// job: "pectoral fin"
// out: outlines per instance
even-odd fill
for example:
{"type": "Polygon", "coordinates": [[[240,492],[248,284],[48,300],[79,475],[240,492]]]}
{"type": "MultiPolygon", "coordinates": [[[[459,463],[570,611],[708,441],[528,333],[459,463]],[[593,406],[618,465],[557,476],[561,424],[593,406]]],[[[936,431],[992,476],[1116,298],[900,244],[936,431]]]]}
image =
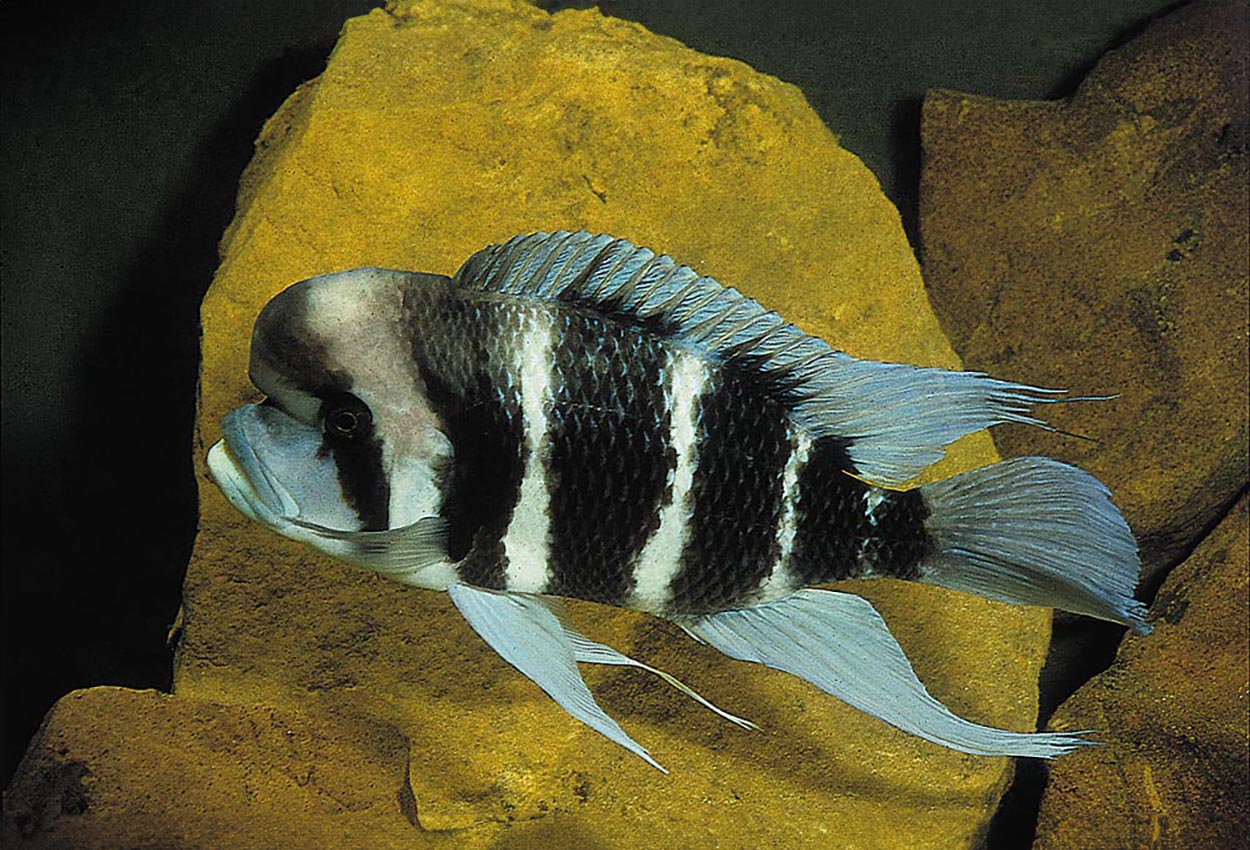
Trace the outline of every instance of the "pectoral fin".
{"type": "MultiPolygon", "coordinates": [[[[457,583],[447,589],[452,601],[471,626],[497,653],[540,687],[572,716],[634,753],[661,771],[667,773],[644,748],[627,735],[616,722],[601,709],[583,680],[577,667],[578,651],[556,614],[539,598],[531,595],[492,591],[457,583]]],[[[581,653],[589,653],[589,646],[582,646],[581,653]]]]}
{"type": "Polygon", "coordinates": [[[423,517],[410,525],[394,529],[375,531],[341,531],[298,520],[292,521],[288,535],[355,565],[399,582],[437,589],[445,588],[452,574],[449,568],[435,570],[439,580],[430,580],[428,574],[434,568],[449,564],[446,548],[447,521],[439,517],[423,517]]]}
{"type": "Polygon", "coordinates": [[[903,730],[943,746],[977,755],[1052,758],[1092,742],[1073,734],[1013,732],[979,725],[959,718],[928,693],[881,617],[868,601],[854,595],[808,588],[784,599],[750,608],[709,615],[682,626],[693,636],[736,659],[755,662],[796,675],[836,697],[903,730]]]}

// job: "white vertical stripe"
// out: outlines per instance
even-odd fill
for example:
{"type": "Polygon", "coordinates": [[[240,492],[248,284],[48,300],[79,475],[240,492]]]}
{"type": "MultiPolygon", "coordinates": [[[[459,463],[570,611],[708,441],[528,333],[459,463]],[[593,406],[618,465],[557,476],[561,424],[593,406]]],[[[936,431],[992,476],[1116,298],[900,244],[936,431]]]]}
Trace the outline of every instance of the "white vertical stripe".
{"type": "MultiPolygon", "coordinates": [[[[887,491],[878,487],[870,485],[863,495],[865,505],[864,514],[871,528],[875,530],[878,524],[878,520],[875,514],[876,509],[887,497],[887,491]]],[[[868,551],[873,539],[871,530],[863,539],[860,544],[857,559],[858,564],[871,570],[874,565],[867,562],[868,551]]]]}
{"type": "Polygon", "coordinates": [[[502,542],[507,560],[505,580],[507,589],[525,592],[541,592],[547,588],[551,574],[549,559],[550,504],[545,463],[550,397],[551,370],[553,365],[554,327],[550,313],[536,308],[524,317],[524,329],[513,352],[519,381],[525,452],[524,471],[512,517],[502,542]]]}
{"type": "Polygon", "coordinates": [[[452,458],[453,450],[450,442],[442,431],[432,428],[427,428],[411,435],[419,448],[419,454],[396,451],[391,441],[383,441],[383,468],[387,471],[389,488],[388,518],[390,529],[411,525],[421,518],[439,515],[443,499],[436,480],[436,470],[452,458]]]}
{"type": "Polygon", "coordinates": [[[865,516],[868,520],[871,526],[876,527],[878,523],[875,513],[876,508],[886,499],[887,491],[881,488],[875,486],[869,485],[863,496],[865,504],[865,516]]]}
{"type": "Polygon", "coordinates": [[[671,582],[681,568],[681,557],[689,532],[691,507],[690,494],[698,461],[698,420],[699,402],[708,382],[707,366],[699,356],[671,350],[666,360],[666,372],[669,380],[665,395],[666,406],[670,412],[668,442],[677,460],[668,480],[670,500],[660,512],[659,523],[639,554],[634,566],[635,587],[627,607],[654,613],[662,612],[671,597],[671,582]]]}
{"type": "Polygon", "coordinates": [[[778,555],[771,572],[759,590],[761,601],[780,598],[788,595],[797,589],[795,578],[790,568],[800,518],[799,507],[801,492],[799,481],[801,473],[806,465],[812,442],[811,437],[804,429],[799,428],[792,433],[790,442],[791,450],[783,472],[782,495],[776,537],[778,555]]]}

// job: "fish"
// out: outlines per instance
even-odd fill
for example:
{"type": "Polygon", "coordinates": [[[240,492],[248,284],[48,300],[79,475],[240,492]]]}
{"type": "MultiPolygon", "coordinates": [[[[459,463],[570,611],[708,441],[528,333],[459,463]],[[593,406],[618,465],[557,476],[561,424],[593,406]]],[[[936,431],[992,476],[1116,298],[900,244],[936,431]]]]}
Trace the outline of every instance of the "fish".
{"type": "Polygon", "coordinates": [[[662,617],[730,658],[787,672],[893,726],[944,747],[977,755],[1053,758],[1092,742],[1085,733],[1017,732],[980,725],[957,716],[927,692],[881,615],[861,595],[823,587],[846,579],[893,579],[924,583],[1014,604],[1057,608],[1150,632],[1145,605],[1134,597],[1141,569],[1135,537],[1103,484],[1085,471],[1046,457],[1012,458],[922,486],[907,486],[962,436],[1006,422],[1056,430],[1034,412],[1046,404],[1075,400],[1065,392],[1005,381],[981,373],[863,360],[841,352],[742,294],[662,254],[604,234],[559,231],[521,235],[473,254],[453,276],[368,267],[322,274],[287,287],[261,309],[251,336],[249,376],[265,399],[230,410],[206,459],[211,478],[242,515],[341,561],[416,588],[442,591],[481,639],[574,717],[666,773],[656,759],[599,706],[581,676],[578,663],[629,665],[648,671],[734,724],[755,725],[716,706],[677,678],[579,634],[566,615],[563,599],[585,600],[662,617]]]}

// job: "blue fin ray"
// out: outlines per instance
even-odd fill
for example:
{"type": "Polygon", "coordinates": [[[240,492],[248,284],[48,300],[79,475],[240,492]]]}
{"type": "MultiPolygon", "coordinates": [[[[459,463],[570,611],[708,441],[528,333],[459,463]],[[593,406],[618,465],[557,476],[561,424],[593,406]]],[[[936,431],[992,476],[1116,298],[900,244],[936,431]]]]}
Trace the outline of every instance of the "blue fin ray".
{"type": "Polygon", "coordinates": [[[556,614],[538,597],[526,594],[493,591],[458,583],[447,589],[452,601],[471,627],[502,657],[535,683],[572,716],[635,754],[663,772],[668,773],[643,747],[636,742],[598,705],[577,669],[577,650],[556,614]]]}
{"type": "Polygon", "coordinates": [[[350,563],[396,581],[410,584],[413,576],[433,566],[449,562],[447,551],[447,521],[439,517],[424,517],[409,525],[394,529],[370,531],[342,531],[299,520],[292,520],[291,524],[305,535],[304,539],[315,547],[320,542],[334,542],[338,544],[334,554],[350,563]]]}
{"type": "Polygon", "coordinates": [[[564,629],[566,637],[573,648],[575,660],[582,663],[593,663],[620,666],[630,666],[654,674],[668,684],[721,717],[743,728],[758,730],[756,724],[721,709],[680,680],[665,671],[640,662],[610,647],[591,640],[578,632],[568,624],[562,603],[554,597],[539,597],[540,601],[554,613],[564,629]]]}
{"type": "Polygon", "coordinates": [[[1063,400],[1059,391],[992,379],[982,374],[860,360],[832,349],[822,340],[810,336],[751,299],[661,255],[619,239],[584,232],[523,235],[473,254],[455,275],[456,286],[554,302],[559,301],[634,317],[640,324],[655,323],[669,330],[673,342],[704,353],[712,359],[774,375],[786,391],[791,417],[815,439],[832,435],[849,440],[848,454],[860,476],[880,484],[896,487],[943,457],[945,446],[966,434],[1006,421],[1051,427],[1031,413],[1033,405],[1063,400]]]}
{"type": "Polygon", "coordinates": [[[1141,572],[1136,542],[1126,521],[1112,502],[1105,486],[1087,472],[1046,457],[1026,457],[1007,460],[920,487],[930,514],[925,525],[934,542],[933,551],[920,565],[920,581],[1005,602],[1053,607],[1131,626],[1138,634],[1150,633],[1145,606],[1133,597],[1141,572]]]}
{"type": "Polygon", "coordinates": [[[834,696],[902,730],[950,748],[977,755],[1052,758],[1092,743],[1076,734],[1050,733],[1018,733],[975,724],[956,716],[926,691],[888,627],[870,603],[856,595],[808,588],[786,598],[749,608],[716,613],[682,624],[691,635],[736,659],[758,663],[798,676],[834,696]]]}

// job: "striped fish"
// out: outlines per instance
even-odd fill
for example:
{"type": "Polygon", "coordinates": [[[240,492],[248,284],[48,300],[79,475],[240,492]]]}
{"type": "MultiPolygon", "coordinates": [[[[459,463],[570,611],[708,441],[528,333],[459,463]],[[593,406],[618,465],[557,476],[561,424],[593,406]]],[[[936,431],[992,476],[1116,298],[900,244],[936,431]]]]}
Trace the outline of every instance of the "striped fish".
{"type": "Polygon", "coordinates": [[[215,481],[238,510],[285,536],[405,584],[449,593],[457,608],[486,642],[574,716],[659,768],[659,764],[597,705],[578,672],[577,662],[633,665],[649,670],[733,722],[751,724],[713,706],[680,681],[580,635],[564,617],[560,597],[593,601],[662,616],[729,656],[789,672],[905,731],[967,753],[1050,758],[1089,742],[1078,735],[1010,732],[963,721],[928,694],[877,611],[859,596],[812,587],[849,578],[887,577],[928,583],[1013,603],[1056,607],[1149,631],[1134,592],[1140,569],[1134,537],[1103,486],[1085,472],[1046,458],[1012,459],[912,490],[898,488],[944,455],[944,446],[969,433],[1006,421],[1049,427],[1031,411],[1063,393],[961,372],[855,359],[800,331],[751,299],[661,255],[609,236],[561,232],[520,236],[473,255],[453,277],[369,268],[324,275],[291,286],[264,307],[253,332],[250,375],[267,399],[229,413],[207,461],[215,481]]]}

